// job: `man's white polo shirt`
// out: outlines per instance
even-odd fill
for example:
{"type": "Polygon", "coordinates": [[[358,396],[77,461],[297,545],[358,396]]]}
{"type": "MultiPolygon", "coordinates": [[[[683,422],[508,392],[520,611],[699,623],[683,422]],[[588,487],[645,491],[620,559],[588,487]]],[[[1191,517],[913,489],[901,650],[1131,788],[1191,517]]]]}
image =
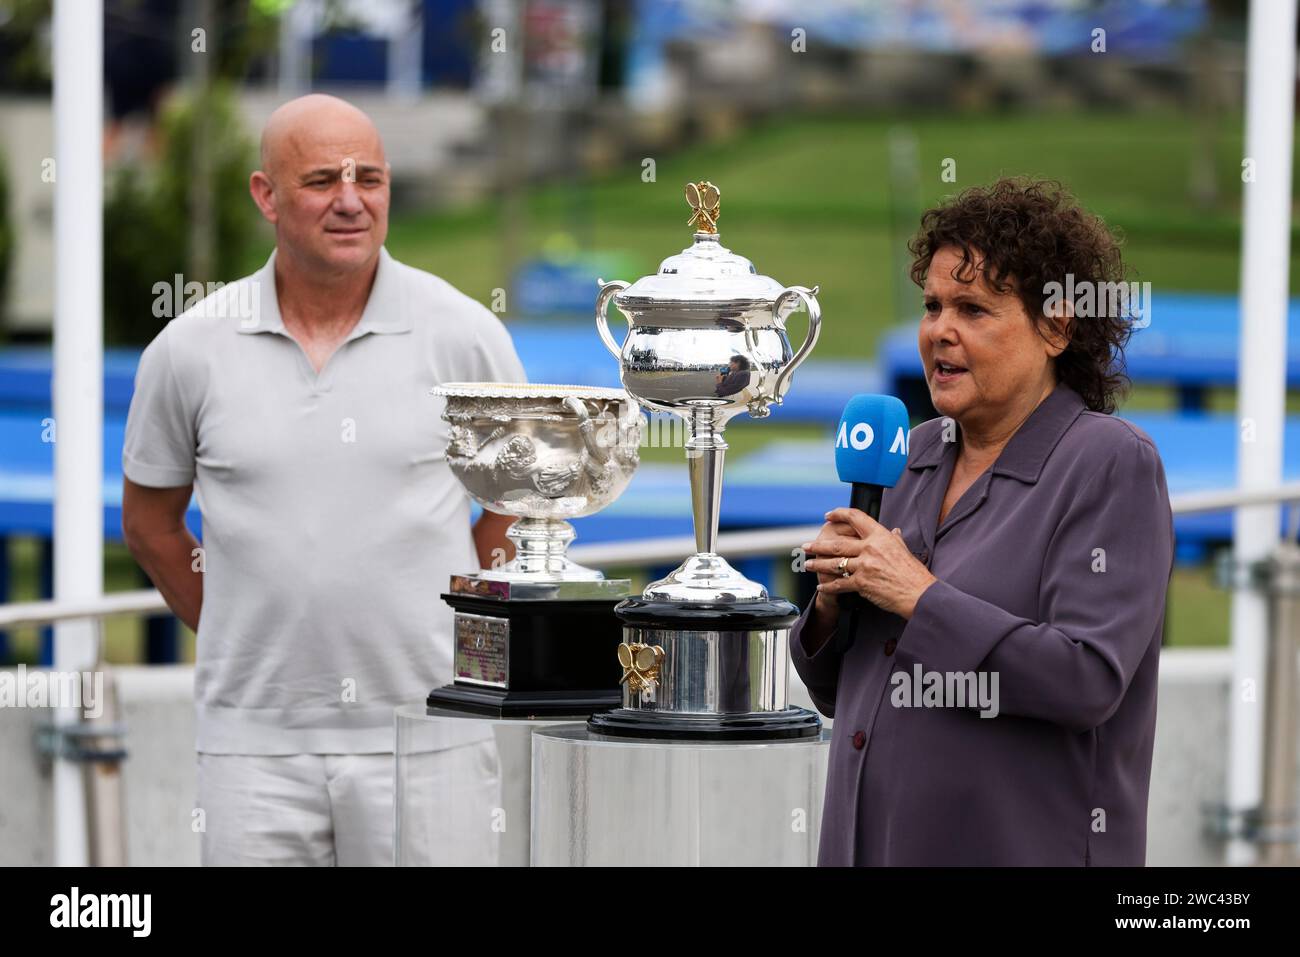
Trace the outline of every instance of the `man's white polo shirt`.
{"type": "Polygon", "coordinates": [[[131,482],[156,488],[195,484],[202,517],[204,596],[197,640],[197,748],[200,752],[258,754],[383,752],[393,750],[394,709],[451,680],[451,611],[440,599],[450,575],[478,568],[470,530],[470,500],[445,463],[448,426],[440,417],[445,401],[428,395],[433,386],[446,381],[524,381],[524,372],[505,327],[491,312],[438,277],[401,264],[383,251],[363,317],[318,375],[283,324],[277,302],[273,256],[259,272],[224,287],[168,324],[142,355],[127,426],[122,469],[131,482]]]}

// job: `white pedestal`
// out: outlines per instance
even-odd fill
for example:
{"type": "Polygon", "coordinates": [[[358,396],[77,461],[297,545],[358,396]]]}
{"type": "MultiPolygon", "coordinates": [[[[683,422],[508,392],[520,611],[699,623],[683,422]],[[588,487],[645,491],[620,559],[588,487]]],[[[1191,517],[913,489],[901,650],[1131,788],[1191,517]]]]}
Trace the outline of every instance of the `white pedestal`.
{"type": "Polygon", "coordinates": [[[444,712],[429,714],[423,702],[398,708],[395,715],[395,863],[399,866],[526,866],[529,862],[531,759],[530,735],[535,728],[556,726],[572,719],[550,721],[484,718],[444,712]]]}
{"type": "Polygon", "coordinates": [[[531,863],[535,866],[595,865],[602,866],[812,866],[816,861],[830,732],[802,740],[722,744],[618,738],[589,734],[584,723],[538,728],[533,735],[531,863]]]}

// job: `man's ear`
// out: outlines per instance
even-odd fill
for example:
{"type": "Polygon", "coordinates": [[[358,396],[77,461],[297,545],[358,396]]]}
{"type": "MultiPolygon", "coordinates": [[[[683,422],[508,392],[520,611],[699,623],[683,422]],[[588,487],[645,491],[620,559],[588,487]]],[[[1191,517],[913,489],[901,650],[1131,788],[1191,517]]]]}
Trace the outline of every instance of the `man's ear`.
{"type": "Polygon", "coordinates": [[[1065,351],[1069,344],[1072,335],[1074,317],[1073,302],[1063,299],[1062,300],[1044,308],[1048,324],[1041,330],[1047,347],[1047,353],[1050,358],[1055,358],[1065,351]]]}
{"type": "Polygon", "coordinates": [[[249,184],[250,195],[265,219],[274,225],[278,218],[275,201],[274,188],[272,181],[264,172],[257,170],[251,174],[249,184]]]}

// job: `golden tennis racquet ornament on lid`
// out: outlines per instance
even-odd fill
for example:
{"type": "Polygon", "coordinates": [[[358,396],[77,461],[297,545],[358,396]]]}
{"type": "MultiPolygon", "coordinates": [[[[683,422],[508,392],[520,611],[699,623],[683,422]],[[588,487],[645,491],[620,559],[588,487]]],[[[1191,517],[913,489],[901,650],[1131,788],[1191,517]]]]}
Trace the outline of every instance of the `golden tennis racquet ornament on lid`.
{"type": "Polygon", "coordinates": [[[711,234],[717,232],[717,225],[720,214],[720,190],[707,180],[697,183],[688,183],[685,188],[685,196],[693,212],[687,224],[697,226],[697,231],[711,234]]]}

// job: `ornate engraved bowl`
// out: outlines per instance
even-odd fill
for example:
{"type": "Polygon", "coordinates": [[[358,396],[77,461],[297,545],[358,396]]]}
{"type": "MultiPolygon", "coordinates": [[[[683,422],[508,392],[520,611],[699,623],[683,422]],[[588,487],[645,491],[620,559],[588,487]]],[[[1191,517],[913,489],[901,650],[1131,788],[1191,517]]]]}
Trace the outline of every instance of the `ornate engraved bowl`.
{"type": "Polygon", "coordinates": [[[504,567],[485,573],[485,577],[572,580],[600,578],[600,573],[573,564],[563,554],[575,534],[567,519],[593,514],[614,501],[624,491],[638,464],[642,422],[637,406],[624,390],[582,386],[503,383],[447,383],[432,390],[433,395],[447,399],[443,417],[451,426],[447,454],[450,469],[476,502],[489,511],[518,518],[507,534],[516,545],[517,557],[504,567]]]}

